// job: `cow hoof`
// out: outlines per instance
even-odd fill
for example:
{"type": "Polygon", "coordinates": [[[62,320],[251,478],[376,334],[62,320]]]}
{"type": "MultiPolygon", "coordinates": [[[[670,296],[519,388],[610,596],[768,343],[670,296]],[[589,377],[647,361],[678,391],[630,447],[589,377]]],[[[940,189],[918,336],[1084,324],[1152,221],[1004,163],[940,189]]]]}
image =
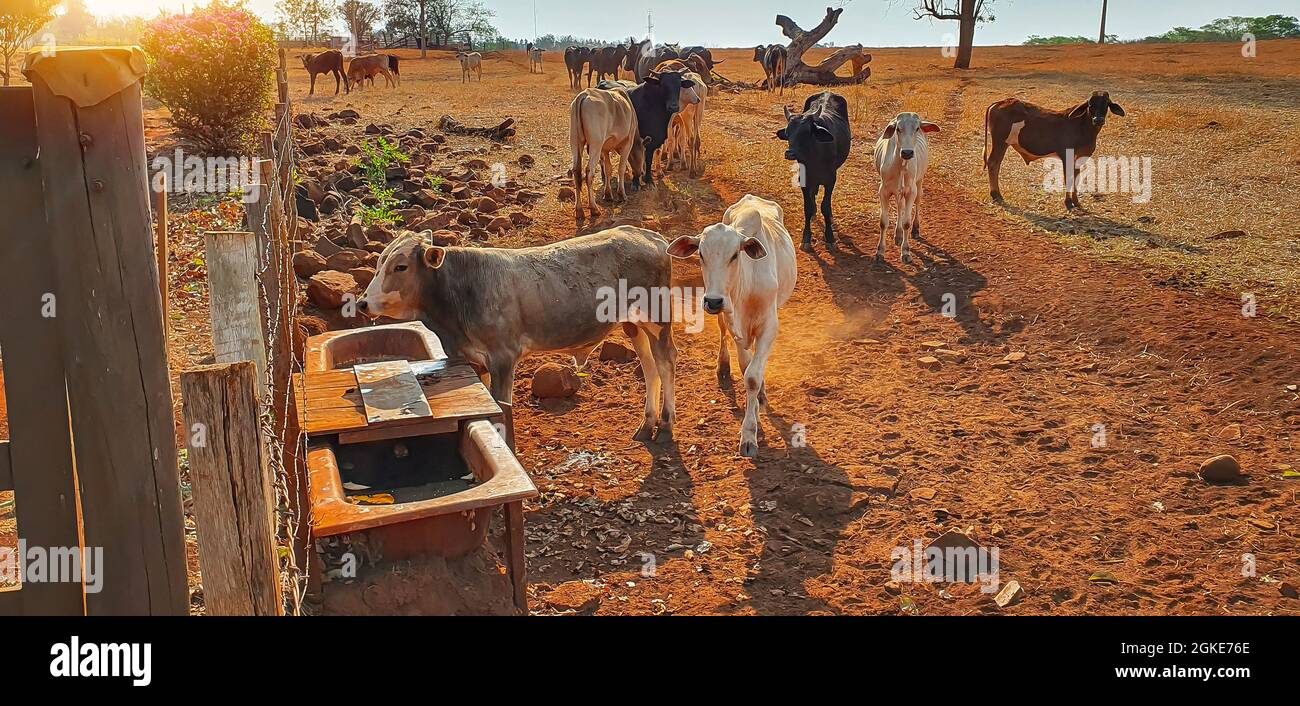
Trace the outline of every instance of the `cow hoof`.
{"type": "Polygon", "coordinates": [[[883,252],[877,252],[874,258],[875,262],[883,265],[885,262],[885,257],[883,252]]]}
{"type": "Polygon", "coordinates": [[[758,457],[758,445],[756,441],[742,441],[739,451],[741,456],[752,459],[758,457]]]}
{"type": "Polygon", "coordinates": [[[901,259],[904,264],[912,264],[912,258],[910,253],[903,253],[901,259]]]}
{"type": "Polygon", "coordinates": [[[643,424],[639,430],[634,435],[633,440],[641,442],[649,442],[655,440],[655,433],[652,425],[643,424]]]}
{"type": "Polygon", "coordinates": [[[731,387],[732,383],[730,367],[720,368],[716,371],[716,376],[720,387],[727,388],[731,387]]]}
{"type": "Polygon", "coordinates": [[[672,441],[673,434],[671,426],[667,426],[661,425],[654,437],[654,441],[661,443],[672,441]]]}
{"type": "Polygon", "coordinates": [[[810,241],[806,240],[801,243],[800,248],[803,251],[809,253],[814,252],[810,241]]]}

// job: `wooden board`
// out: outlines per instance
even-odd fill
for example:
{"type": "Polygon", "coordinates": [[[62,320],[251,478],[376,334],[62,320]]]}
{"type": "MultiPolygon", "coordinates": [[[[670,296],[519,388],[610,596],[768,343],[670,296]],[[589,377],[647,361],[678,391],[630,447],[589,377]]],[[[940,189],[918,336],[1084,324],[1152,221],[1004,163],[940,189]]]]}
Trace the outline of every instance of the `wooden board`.
{"type": "MultiPolygon", "coordinates": [[[[310,374],[310,390],[304,387],[301,375],[296,376],[295,388],[302,417],[302,426],[309,436],[315,436],[363,431],[371,427],[355,375],[351,369],[310,374]]],[[[452,365],[440,370],[416,376],[430,409],[430,416],[386,421],[383,426],[399,427],[441,420],[459,421],[500,416],[502,411],[472,368],[466,365],[452,365]]]]}
{"type": "Polygon", "coordinates": [[[391,421],[408,421],[418,418],[428,418],[432,416],[430,407],[408,361],[402,360],[360,365],[355,366],[354,370],[365,410],[367,423],[373,425],[391,421]]]}
{"type": "Polygon", "coordinates": [[[205,254],[210,294],[209,305],[214,356],[217,363],[231,363],[247,360],[255,362],[258,381],[265,380],[267,365],[259,290],[255,275],[258,270],[258,261],[256,236],[249,232],[208,231],[204,236],[205,254]]]}

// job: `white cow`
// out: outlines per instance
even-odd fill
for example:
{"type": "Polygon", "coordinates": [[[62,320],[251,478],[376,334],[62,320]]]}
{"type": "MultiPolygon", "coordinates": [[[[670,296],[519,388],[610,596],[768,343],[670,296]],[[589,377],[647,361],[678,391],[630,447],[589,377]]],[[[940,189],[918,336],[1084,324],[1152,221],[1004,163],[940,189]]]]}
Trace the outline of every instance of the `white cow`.
{"type": "Polygon", "coordinates": [[[476,52],[459,52],[457,56],[462,69],[462,82],[467,82],[472,72],[477,71],[478,80],[482,81],[482,57],[480,53],[476,52]]]}
{"type": "Polygon", "coordinates": [[[698,236],[680,236],[672,242],[667,251],[676,258],[686,258],[698,252],[701,261],[705,292],[703,306],[705,311],[719,316],[720,344],[717,372],[720,384],[730,379],[730,365],[727,337],[734,339],[746,386],[746,410],[741,429],[740,454],[752,458],[757,456],[758,407],[767,407],[764,373],[779,328],[777,311],[788,300],[795,286],[797,273],[794,246],[784,224],[784,213],[778,203],[747,194],[725,211],[722,223],[711,226],[698,236]]]}
{"type": "Polygon", "coordinates": [[[920,229],[918,204],[923,194],[923,182],[928,163],[928,142],[924,134],[939,131],[939,125],[922,120],[917,113],[903,112],[889,123],[875,145],[874,152],[875,165],[881,177],[879,200],[881,209],[879,242],[875,257],[877,261],[884,261],[886,235],[889,223],[890,204],[897,200],[897,215],[895,225],[895,243],[901,247],[903,263],[911,263],[909,235],[919,235],[920,229]]]}
{"type": "Polygon", "coordinates": [[[529,61],[530,73],[542,73],[542,50],[538,49],[534,49],[529,52],[529,61]]]}

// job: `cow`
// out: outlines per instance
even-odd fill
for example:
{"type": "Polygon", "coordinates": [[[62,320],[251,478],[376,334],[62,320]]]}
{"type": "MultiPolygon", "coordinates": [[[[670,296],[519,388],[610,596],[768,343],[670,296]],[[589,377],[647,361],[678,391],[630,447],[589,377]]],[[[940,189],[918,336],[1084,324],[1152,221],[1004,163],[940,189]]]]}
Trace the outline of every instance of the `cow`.
{"type": "Polygon", "coordinates": [[[585,66],[592,58],[593,50],[587,47],[575,46],[570,46],[565,49],[565,62],[572,88],[576,90],[581,89],[581,78],[585,66]]]}
{"type": "Polygon", "coordinates": [[[652,42],[648,39],[637,42],[630,40],[626,52],[622,68],[630,73],[636,78],[636,72],[642,55],[652,47],[652,42]]]}
{"type": "Polygon", "coordinates": [[[782,96],[785,82],[784,76],[787,62],[787,50],[785,46],[777,44],[773,44],[765,47],[761,45],[755,47],[753,61],[760,63],[765,73],[766,79],[765,83],[767,90],[772,91],[779,87],[782,96]]]}
{"type": "Polygon", "coordinates": [[[1125,113],[1121,106],[1111,101],[1108,92],[1096,91],[1085,101],[1067,111],[1048,109],[1014,98],[1006,98],[991,105],[986,109],[984,166],[987,171],[991,197],[995,203],[1004,203],[999,186],[1000,167],[1008,146],[1020,154],[1027,164],[1044,157],[1055,156],[1061,159],[1066,183],[1070,185],[1065,198],[1066,209],[1080,207],[1077,194],[1078,157],[1091,157],[1095,153],[1097,137],[1104,124],[1108,112],[1123,117],[1125,113]]]}
{"type": "Polygon", "coordinates": [[[849,157],[851,141],[847,102],[841,95],[827,91],[809,96],[805,101],[803,113],[796,115],[784,108],[787,126],[777,131],[776,136],[788,143],[785,158],[799,164],[799,181],[804,199],[804,226],[802,234],[801,249],[811,252],[811,222],[815,214],[817,193],[820,188],[825,188],[821,209],[825,224],[824,237],[827,249],[834,249],[831,201],[838,170],[849,157]]]}
{"type": "Polygon", "coordinates": [[[582,193],[584,183],[587,190],[587,207],[594,218],[599,212],[594,203],[594,170],[599,161],[604,177],[604,196],[609,202],[615,200],[610,173],[609,152],[617,152],[620,158],[618,199],[626,200],[627,173],[630,169],[633,150],[640,139],[636,112],[625,90],[587,89],[574,98],[570,107],[570,141],[575,192],[575,217],[580,220],[583,216],[582,193]],[[585,147],[589,161],[585,172],[582,166],[582,152],[585,147]]]}
{"type": "Polygon", "coordinates": [[[659,65],[656,69],[657,74],[667,71],[682,71],[684,78],[694,85],[682,88],[679,104],[681,109],[670,118],[668,135],[664,148],[666,169],[671,167],[673,158],[679,157],[691,176],[700,176],[703,172],[701,153],[701,129],[709,89],[702,76],[688,70],[680,60],[670,60],[659,65]]]}
{"type": "Polygon", "coordinates": [[[314,85],[318,74],[333,74],[336,81],[336,96],[339,91],[340,78],[345,92],[350,92],[350,82],[344,70],[343,58],[341,52],[337,50],[329,50],[316,54],[305,54],[300,57],[304,67],[310,74],[310,86],[309,95],[314,95],[314,85]]]}
{"type": "Polygon", "coordinates": [[[713,68],[717,65],[725,62],[725,59],[720,59],[714,60],[709,49],[702,46],[695,45],[681,48],[680,52],[680,56],[683,60],[687,60],[694,56],[700,57],[706,70],[701,74],[705,76],[710,76],[713,68]]]}
{"type": "Polygon", "coordinates": [[[458,52],[457,57],[462,70],[462,83],[468,82],[472,72],[477,72],[478,81],[482,82],[482,57],[480,53],[476,52],[458,52]]]}
{"type": "Polygon", "coordinates": [[[720,347],[717,368],[719,385],[730,384],[730,358],[727,341],[730,336],[735,345],[746,387],[746,407],[740,435],[740,455],[752,458],[757,456],[758,407],[768,408],[764,374],[779,328],[777,312],[789,299],[796,283],[797,271],[793,244],[784,224],[784,213],[778,203],[747,194],[725,211],[722,223],[708,227],[699,236],[680,236],[670,244],[668,251],[673,257],[686,258],[698,253],[704,281],[703,309],[719,317],[720,347]]]}
{"type": "MultiPolygon", "coordinates": [[[[649,73],[643,82],[625,91],[636,112],[639,131],[645,149],[641,179],[645,185],[653,184],[653,168],[655,152],[666,142],[671,119],[680,109],[684,90],[695,88],[695,81],[685,77],[685,72],[679,71],[649,73]]],[[[687,93],[687,101],[695,94],[687,93]]]]}
{"type": "Polygon", "coordinates": [[[877,262],[883,262],[889,221],[890,205],[896,202],[895,243],[901,247],[902,263],[911,263],[909,236],[919,235],[920,229],[919,202],[924,192],[923,183],[928,163],[928,141],[925,134],[939,131],[939,125],[923,120],[916,112],[899,113],[886,127],[874,146],[874,162],[881,179],[879,190],[880,218],[880,237],[875,257],[877,262]]]}
{"type": "Polygon", "coordinates": [[[369,79],[372,86],[376,75],[384,75],[387,85],[391,86],[395,84],[387,55],[372,54],[353,58],[348,64],[347,77],[354,86],[360,87],[365,80],[369,79]]]}
{"type": "Polygon", "coordinates": [[[542,54],[543,50],[540,49],[530,48],[528,52],[530,73],[542,73],[542,54]]]}
{"type": "Polygon", "coordinates": [[[400,86],[399,56],[389,54],[387,55],[389,68],[395,78],[396,85],[400,86]]]}
{"type": "Polygon", "coordinates": [[[705,59],[699,55],[695,54],[687,57],[683,60],[688,69],[701,76],[705,83],[711,85],[713,82],[713,77],[711,69],[709,68],[705,59]]]}
{"type": "Polygon", "coordinates": [[[645,81],[647,76],[660,64],[665,61],[681,58],[680,48],[676,45],[666,44],[656,47],[647,42],[642,42],[642,47],[635,70],[635,80],[639,83],[645,81]]]}
{"type": "Polygon", "coordinates": [[[593,71],[596,75],[597,81],[604,80],[606,75],[612,75],[613,79],[617,80],[619,76],[619,68],[626,56],[627,48],[621,45],[610,46],[592,50],[588,72],[588,85],[590,85],[593,71]]]}
{"type": "Polygon", "coordinates": [[[438,336],[447,354],[464,358],[488,373],[491,393],[501,403],[512,404],[515,367],[522,356],[536,352],[584,350],[589,352],[619,325],[632,340],[647,384],[644,420],[634,438],[644,441],[671,438],[675,415],[675,348],[672,336],[671,311],[646,311],[636,306],[611,306],[611,292],[668,292],[671,285],[671,263],[665,239],[659,233],[630,226],[621,226],[543,246],[520,249],[438,247],[425,242],[429,234],[403,233],[386,246],[377,262],[376,273],[356,306],[366,317],[421,321],[438,336]]]}

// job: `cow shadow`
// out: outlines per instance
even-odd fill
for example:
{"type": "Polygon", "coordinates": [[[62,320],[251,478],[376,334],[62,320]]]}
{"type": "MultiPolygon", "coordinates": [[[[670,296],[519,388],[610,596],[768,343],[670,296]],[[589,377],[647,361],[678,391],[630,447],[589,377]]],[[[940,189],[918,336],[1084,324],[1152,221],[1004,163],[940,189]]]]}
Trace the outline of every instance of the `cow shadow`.
{"type": "Polygon", "coordinates": [[[866,513],[867,501],[852,502],[854,489],[845,469],[823,458],[817,450],[803,439],[804,430],[773,409],[766,416],[771,426],[778,430],[785,442],[786,450],[773,450],[760,440],[760,451],[753,468],[747,475],[754,528],[761,535],[763,544],[756,563],[749,567],[744,580],[748,606],[761,615],[826,613],[838,611],[826,602],[807,595],[805,583],[812,579],[828,576],[833,569],[836,547],[846,528],[866,513]]]}
{"type": "Polygon", "coordinates": [[[918,292],[923,302],[934,313],[950,318],[963,329],[965,343],[994,343],[1006,337],[1010,329],[996,331],[981,319],[972,301],[976,293],[988,286],[986,277],[941,247],[928,240],[922,234],[911,237],[911,244],[924,246],[911,250],[915,265],[919,265],[915,273],[903,276],[918,292]]]}
{"type": "Polygon", "coordinates": [[[1021,218],[1038,228],[1058,235],[1073,236],[1083,235],[1098,240],[1121,238],[1136,241],[1153,248],[1163,248],[1190,254],[1207,254],[1206,249],[1188,244],[1170,241],[1152,231],[1091,213],[1082,208],[1064,217],[1041,213],[1003,203],[1002,207],[1006,212],[1021,218]]]}

